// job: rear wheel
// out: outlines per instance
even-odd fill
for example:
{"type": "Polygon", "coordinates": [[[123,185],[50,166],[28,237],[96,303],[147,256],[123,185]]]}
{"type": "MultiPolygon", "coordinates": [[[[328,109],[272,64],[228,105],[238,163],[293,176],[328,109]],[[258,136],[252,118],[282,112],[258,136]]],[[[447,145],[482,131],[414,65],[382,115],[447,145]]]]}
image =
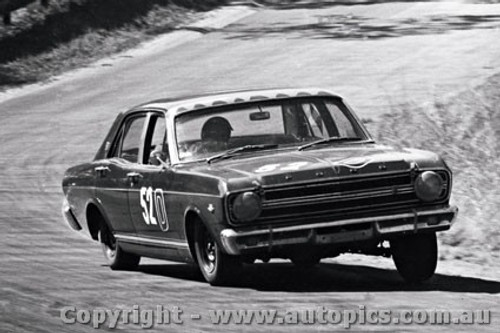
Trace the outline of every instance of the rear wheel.
{"type": "Polygon", "coordinates": [[[221,251],[219,246],[202,222],[196,224],[195,233],[195,251],[197,260],[200,270],[207,282],[208,282],[212,285],[225,285],[231,283],[238,275],[241,264],[239,257],[228,255],[221,251]]]}
{"type": "Polygon", "coordinates": [[[116,241],[116,239],[113,235],[109,230],[107,226],[103,225],[100,229],[98,234],[98,238],[101,244],[102,249],[106,260],[112,270],[128,270],[136,268],[140,260],[140,256],[124,252],[116,241]]]}
{"type": "Polygon", "coordinates": [[[431,278],[435,271],[437,264],[438,254],[436,233],[427,233],[425,234],[417,234],[399,238],[390,241],[390,247],[394,262],[399,273],[408,283],[420,283],[431,278]]]}

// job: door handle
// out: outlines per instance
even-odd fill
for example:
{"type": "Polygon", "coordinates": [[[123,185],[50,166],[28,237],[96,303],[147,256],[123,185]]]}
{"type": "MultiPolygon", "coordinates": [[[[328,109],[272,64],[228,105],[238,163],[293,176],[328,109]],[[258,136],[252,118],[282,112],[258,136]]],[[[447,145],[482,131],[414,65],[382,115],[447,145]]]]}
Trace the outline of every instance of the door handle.
{"type": "Polygon", "coordinates": [[[96,172],[98,176],[103,177],[107,174],[106,173],[110,171],[110,168],[106,166],[97,166],[99,167],[95,167],[94,169],[96,172]]]}
{"type": "Polygon", "coordinates": [[[141,174],[137,172],[130,172],[126,174],[128,175],[127,176],[130,180],[132,184],[137,183],[138,179],[143,178],[142,174],[141,174]]]}

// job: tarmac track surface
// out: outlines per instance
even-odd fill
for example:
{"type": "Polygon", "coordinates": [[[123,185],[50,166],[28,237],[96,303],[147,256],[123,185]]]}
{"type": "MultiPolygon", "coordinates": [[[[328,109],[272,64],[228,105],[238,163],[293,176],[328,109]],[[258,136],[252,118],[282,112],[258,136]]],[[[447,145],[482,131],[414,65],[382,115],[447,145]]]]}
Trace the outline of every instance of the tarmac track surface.
{"type": "MultiPolygon", "coordinates": [[[[309,310],[321,307],[337,310],[352,310],[363,306],[371,310],[451,310],[488,309],[492,311],[493,324],[480,326],[460,325],[354,325],[353,330],[399,331],[428,330],[461,331],[482,330],[496,332],[498,327],[500,280],[498,272],[490,272],[487,279],[475,274],[485,267],[440,265],[436,276],[425,286],[413,287],[404,284],[387,259],[349,257],[345,260],[325,260],[315,271],[303,272],[282,261],[246,266],[244,278],[235,286],[224,288],[209,287],[192,266],[145,259],[137,271],[115,272],[105,266],[98,245],[77,235],[64,226],[60,214],[62,174],[67,167],[91,159],[117,112],[144,101],[165,96],[214,90],[278,86],[322,86],[341,92],[358,109],[360,116],[374,119],[406,102],[426,103],[445,95],[451,95],[479,82],[500,70],[499,7],[495,5],[468,5],[460,3],[371,1],[364,5],[337,5],[330,0],[283,10],[261,9],[226,27],[216,22],[204,36],[192,29],[176,32],[145,48],[103,61],[84,71],[66,76],[51,84],[0,95],[0,318],[0,332],[84,332],[91,329],[88,325],[64,325],[60,318],[61,309],[69,305],[81,309],[133,309],[134,305],[153,310],[158,304],[170,308],[177,306],[183,310],[183,324],[157,325],[152,331],[219,331],[223,329],[236,331],[345,330],[337,325],[238,325],[218,326],[211,323],[208,314],[209,309],[309,310]],[[199,314],[201,319],[191,319],[192,314],[199,314]]],[[[248,9],[225,8],[214,16],[235,17],[248,9]]],[[[141,330],[140,326],[120,325],[123,330],[141,330]]]]}

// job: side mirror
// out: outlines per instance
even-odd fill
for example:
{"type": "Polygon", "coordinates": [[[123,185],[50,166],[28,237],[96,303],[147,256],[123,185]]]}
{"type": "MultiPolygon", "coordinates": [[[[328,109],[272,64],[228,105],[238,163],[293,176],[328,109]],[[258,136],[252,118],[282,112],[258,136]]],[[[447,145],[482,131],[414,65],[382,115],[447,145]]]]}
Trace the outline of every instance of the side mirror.
{"type": "Polygon", "coordinates": [[[161,151],[153,150],[150,154],[149,160],[149,164],[154,165],[160,166],[160,165],[166,168],[170,166],[170,162],[166,153],[161,151]]]}

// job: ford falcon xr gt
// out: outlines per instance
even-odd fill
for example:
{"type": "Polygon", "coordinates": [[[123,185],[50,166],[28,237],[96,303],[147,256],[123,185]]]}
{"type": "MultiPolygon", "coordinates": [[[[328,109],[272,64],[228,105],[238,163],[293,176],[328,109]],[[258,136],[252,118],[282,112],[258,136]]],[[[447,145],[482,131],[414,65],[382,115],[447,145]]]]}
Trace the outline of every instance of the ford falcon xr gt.
{"type": "Polygon", "coordinates": [[[131,269],[137,266],[141,256],[196,263],[205,279],[214,285],[227,283],[236,276],[243,263],[250,264],[259,259],[284,258],[305,269],[316,265],[321,259],[351,253],[392,256],[398,271],[405,280],[414,283],[429,279],[434,273],[438,258],[436,232],[449,230],[459,209],[449,203],[453,175],[442,158],[431,152],[412,149],[396,149],[375,143],[363,125],[341,97],[322,89],[277,89],[232,92],[152,101],[119,114],[92,161],[72,167],[66,171],[62,184],[64,193],[63,214],[68,224],[101,244],[106,259],[112,269],[131,269]]]}

